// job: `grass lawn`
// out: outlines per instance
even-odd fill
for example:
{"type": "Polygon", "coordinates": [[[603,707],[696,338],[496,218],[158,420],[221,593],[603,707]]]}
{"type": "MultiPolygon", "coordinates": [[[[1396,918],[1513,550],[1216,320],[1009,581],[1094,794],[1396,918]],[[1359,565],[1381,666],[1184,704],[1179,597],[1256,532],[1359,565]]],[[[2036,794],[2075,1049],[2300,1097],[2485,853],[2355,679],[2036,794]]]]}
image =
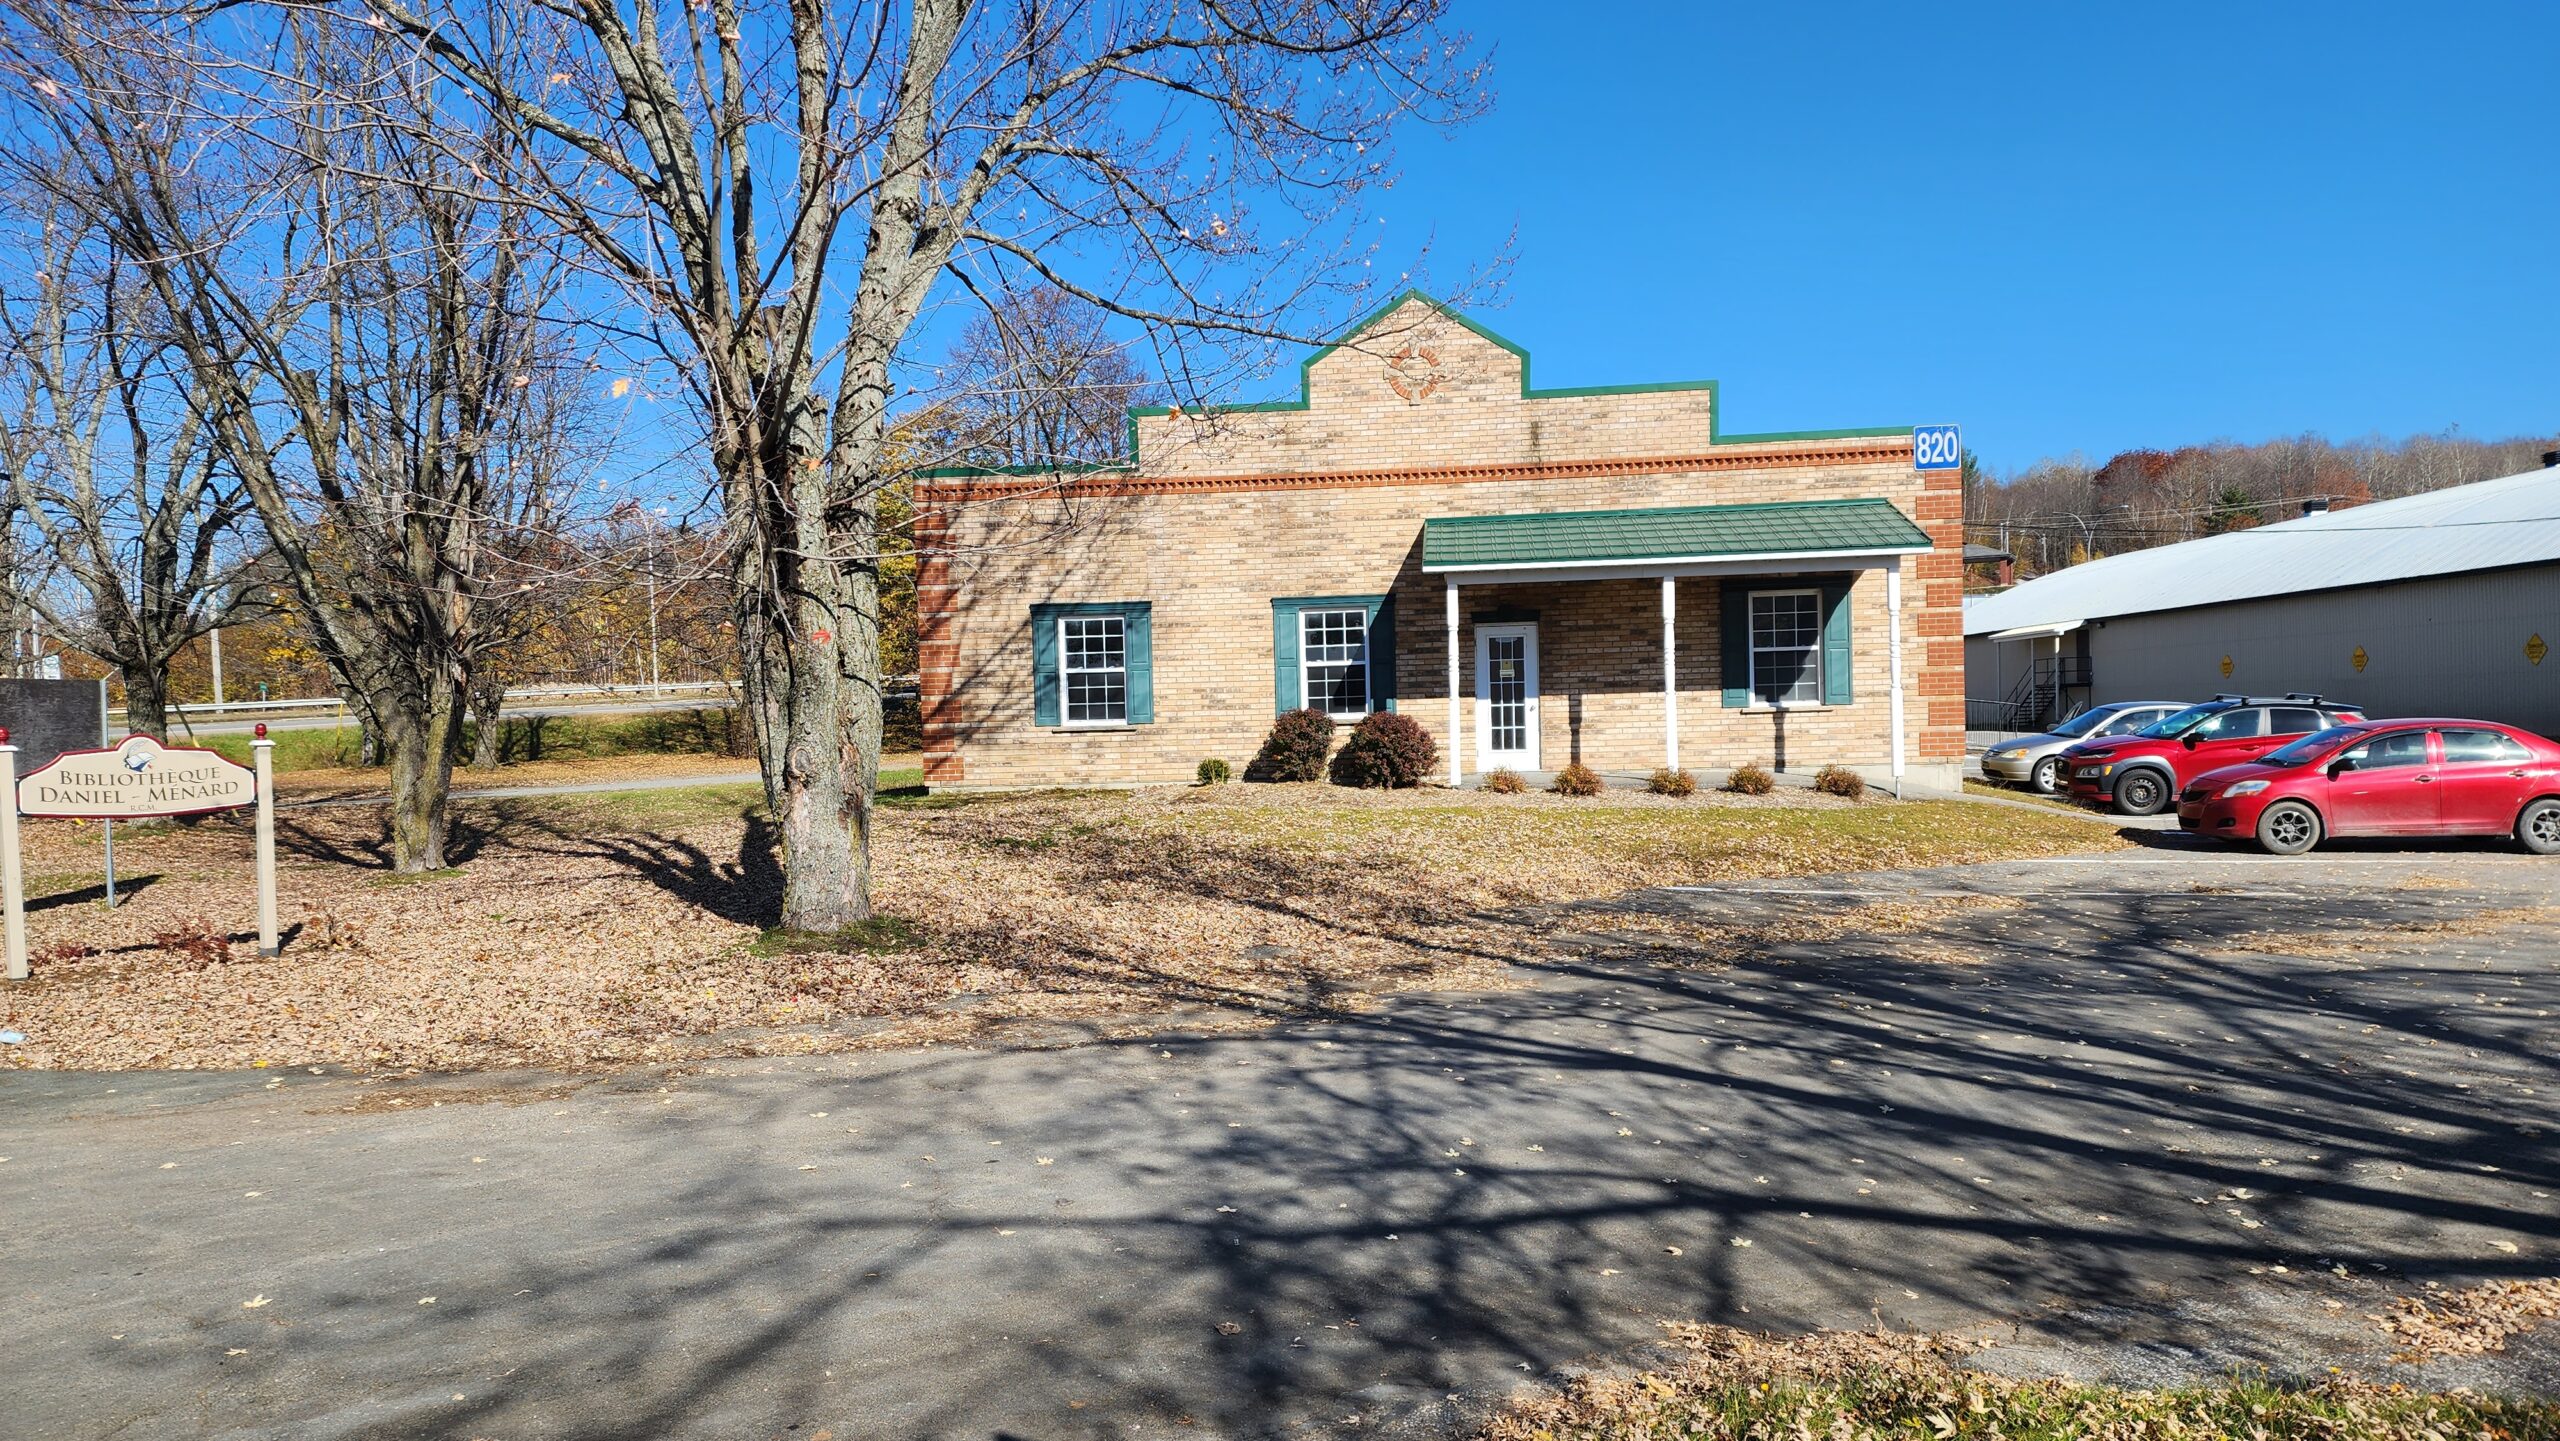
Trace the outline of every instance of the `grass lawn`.
{"type": "Polygon", "coordinates": [[[1963,780],[1963,789],[1969,794],[2027,803],[2103,819],[2103,814],[2065,798],[2044,796],[2026,788],[2008,786],[1968,777],[1963,780]]]}
{"type": "Polygon", "coordinates": [[[0,1065],[228,1067],[328,1062],[377,1069],[589,1064],[976,1038],[1027,1022],[1139,1029],[1173,1015],[1199,1026],[1362,1006],[1386,990],[1516,985],[1557,921],[1539,908],[1649,885],[1974,861],[2120,846],[2113,834],[2070,818],[1956,802],[1851,803],[1794,791],[1764,798],[1363,793],[1317,785],[985,796],[924,796],[911,770],[885,772],[874,834],[877,896],[890,923],[836,952],[760,943],[780,904],[774,833],[755,783],[457,803],[453,872],[395,881],[386,871],[379,810],[360,806],[285,810],[280,818],[285,954],[261,962],[246,941],[254,906],[244,819],[120,829],[117,849],[128,902],[112,913],[96,902],[96,829],[69,822],[30,822],[27,865],[47,881],[29,916],[37,979],[0,990],[0,1024],[29,1035],[0,1065]]]}
{"type": "Polygon", "coordinates": [[[1558,1394],[1523,1400],[1487,1428],[1483,1441],[1650,1441],[1718,1437],[1910,1438],[2051,1441],[2091,1437],[2125,1441],[2228,1437],[2334,1441],[2442,1441],[2457,1436],[2543,1441],[2560,1436],[2560,1404],[2459,1394],[2427,1395],[2342,1377],[2312,1388],[2283,1388],[2249,1377],[2168,1390],[2136,1390],[2049,1379],[2013,1379],[1967,1368],[1962,1362],[1991,1348],[1961,1341],[1880,1333],[1825,1333],[1784,1340],[1712,1326],[1670,1327],[1682,1357],[1664,1370],[1586,1378],[1558,1394]]]}

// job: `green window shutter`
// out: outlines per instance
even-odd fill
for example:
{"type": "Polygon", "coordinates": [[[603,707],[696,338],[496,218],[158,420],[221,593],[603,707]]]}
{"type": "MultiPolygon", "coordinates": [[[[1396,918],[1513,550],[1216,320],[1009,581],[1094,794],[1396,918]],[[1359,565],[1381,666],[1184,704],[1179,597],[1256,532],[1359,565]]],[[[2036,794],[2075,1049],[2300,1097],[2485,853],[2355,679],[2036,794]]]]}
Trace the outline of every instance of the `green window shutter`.
{"type": "Polygon", "coordinates": [[[1293,600],[1274,600],[1273,605],[1274,668],[1275,682],[1275,715],[1300,708],[1302,703],[1299,658],[1301,602],[1293,600]]]}
{"type": "Polygon", "coordinates": [[[1720,609],[1722,706],[1726,708],[1745,708],[1751,703],[1749,680],[1749,591],[1728,582],[1720,587],[1719,601],[1720,609]]]}
{"type": "Polygon", "coordinates": [[[1052,728],[1062,723],[1061,690],[1058,649],[1058,625],[1062,617],[1112,615],[1123,618],[1128,724],[1135,725],[1153,721],[1151,607],[1149,602],[1040,603],[1031,607],[1035,725],[1052,728]]]}
{"type": "Polygon", "coordinates": [[[1152,679],[1151,604],[1135,603],[1124,608],[1124,661],[1126,669],[1126,699],[1127,721],[1131,726],[1153,723],[1152,679]]]}
{"type": "Polygon", "coordinates": [[[1395,609],[1392,597],[1382,598],[1369,608],[1367,644],[1372,709],[1391,711],[1396,709],[1397,683],[1395,637],[1395,609]]]}
{"type": "Polygon", "coordinates": [[[1827,705],[1850,704],[1854,699],[1852,680],[1850,584],[1844,583],[1825,584],[1820,590],[1824,607],[1822,700],[1827,705]]]}
{"type": "Polygon", "coordinates": [[[1035,726],[1054,727],[1061,723],[1060,688],[1057,647],[1057,621],[1055,612],[1048,607],[1034,606],[1031,621],[1035,675],[1035,726]]]}

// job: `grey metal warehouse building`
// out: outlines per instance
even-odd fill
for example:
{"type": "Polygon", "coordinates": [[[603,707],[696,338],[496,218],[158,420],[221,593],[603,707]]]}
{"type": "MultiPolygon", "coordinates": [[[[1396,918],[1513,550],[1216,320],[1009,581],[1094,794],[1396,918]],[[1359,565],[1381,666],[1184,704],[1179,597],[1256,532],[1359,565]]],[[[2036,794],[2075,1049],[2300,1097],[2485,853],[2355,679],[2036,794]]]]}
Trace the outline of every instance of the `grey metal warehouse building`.
{"type": "Polygon", "coordinates": [[[2457,715],[2499,721],[2560,738],[2560,625],[2560,466],[2097,560],[1964,602],[1968,725],[1988,729],[2035,729],[2091,704],[2120,699],[2192,699],[2223,692],[2317,692],[2363,704],[2371,715],[2457,715]]]}

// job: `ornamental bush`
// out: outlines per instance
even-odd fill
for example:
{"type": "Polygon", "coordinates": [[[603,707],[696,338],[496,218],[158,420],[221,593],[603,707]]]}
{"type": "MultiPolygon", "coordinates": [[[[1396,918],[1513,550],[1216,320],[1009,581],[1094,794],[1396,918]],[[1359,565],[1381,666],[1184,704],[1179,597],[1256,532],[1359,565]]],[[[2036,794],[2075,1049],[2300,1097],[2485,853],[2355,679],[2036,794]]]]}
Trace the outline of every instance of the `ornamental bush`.
{"type": "Polygon", "coordinates": [[[1687,769],[1675,769],[1666,767],[1655,770],[1648,781],[1648,790],[1655,794],[1676,797],[1688,797],[1694,795],[1697,789],[1696,777],[1687,769]]]}
{"type": "Polygon", "coordinates": [[[1556,772],[1551,788],[1556,794],[1578,797],[1597,796],[1603,791],[1603,783],[1600,774],[1585,764],[1575,760],[1556,772]]]}
{"type": "Polygon", "coordinates": [[[1861,799],[1866,791],[1866,782],[1858,772],[1839,764],[1827,764],[1818,771],[1812,784],[1816,791],[1850,800],[1861,799]]]}
{"type": "Polygon", "coordinates": [[[1482,784],[1486,791],[1497,794],[1512,795],[1524,793],[1528,788],[1525,779],[1516,772],[1506,767],[1496,769],[1486,774],[1482,784]]]}
{"type": "Polygon", "coordinates": [[[1334,721],[1321,711],[1301,708],[1279,715],[1262,746],[1244,773],[1248,782],[1312,782],[1322,779],[1335,727],[1334,721]]]}
{"type": "Polygon", "coordinates": [[[1724,787],[1727,791],[1754,796],[1769,794],[1775,787],[1775,778],[1769,771],[1755,763],[1747,762],[1731,771],[1724,787]]]}
{"type": "Polygon", "coordinates": [[[1334,784],[1367,788],[1406,788],[1418,786],[1430,777],[1437,764],[1436,746],[1430,735],[1414,719],[1394,711],[1377,711],[1360,721],[1331,761],[1330,774],[1334,784]]]}
{"type": "Polygon", "coordinates": [[[1219,757],[1200,760],[1196,774],[1198,783],[1203,786],[1211,786],[1226,783],[1233,777],[1229,763],[1219,757]]]}

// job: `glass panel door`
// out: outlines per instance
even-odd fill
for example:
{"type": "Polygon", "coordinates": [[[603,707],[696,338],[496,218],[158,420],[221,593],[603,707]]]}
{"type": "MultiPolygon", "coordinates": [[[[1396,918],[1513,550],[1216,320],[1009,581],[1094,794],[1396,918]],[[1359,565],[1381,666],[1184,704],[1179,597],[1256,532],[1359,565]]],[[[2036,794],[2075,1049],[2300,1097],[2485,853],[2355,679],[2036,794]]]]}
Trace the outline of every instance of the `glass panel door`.
{"type": "Polygon", "coordinates": [[[1538,770],[1539,766],[1537,654],[1537,632],[1534,625],[1512,624],[1480,627],[1477,633],[1477,769],[1538,770]]]}

